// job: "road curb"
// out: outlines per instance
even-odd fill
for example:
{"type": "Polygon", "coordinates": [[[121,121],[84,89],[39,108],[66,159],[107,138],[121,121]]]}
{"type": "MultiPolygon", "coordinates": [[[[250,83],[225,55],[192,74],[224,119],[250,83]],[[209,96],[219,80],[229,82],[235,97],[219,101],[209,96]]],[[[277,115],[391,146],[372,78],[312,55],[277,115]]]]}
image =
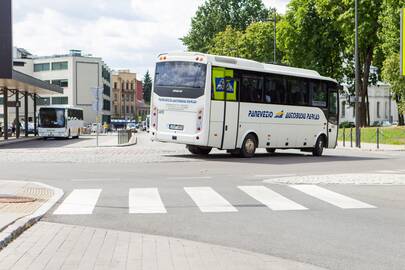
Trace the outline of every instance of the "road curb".
{"type": "Polygon", "coordinates": [[[25,181],[6,181],[8,182],[21,183],[21,182],[25,183],[34,184],[46,188],[50,189],[54,191],[54,195],[31,215],[23,217],[17,220],[13,223],[7,226],[4,230],[0,232],[0,250],[7,246],[9,243],[21,234],[27,229],[36,223],[60,200],[64,193],[62,189],[57,188],[41,183],[37,182],[25,181]]]}

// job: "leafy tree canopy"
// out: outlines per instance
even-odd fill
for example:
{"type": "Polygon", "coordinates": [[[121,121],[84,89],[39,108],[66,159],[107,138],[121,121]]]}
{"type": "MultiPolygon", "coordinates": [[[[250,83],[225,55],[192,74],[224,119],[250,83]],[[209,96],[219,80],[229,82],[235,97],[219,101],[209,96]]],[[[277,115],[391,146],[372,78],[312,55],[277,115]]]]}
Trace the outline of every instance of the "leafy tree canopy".
{"type": "Polygon", "coordinates": [[[149,104],[151,99],[152,84],[152,80],[149,72],[148,70],[144,76],[143,83],[143,90],[144,98],[145,102],[149,104]]]}
{"type": "Polygon", "coordinates": [[[186,36],[182,38],[183,43],[186,45],[189,51],[196,51],[205,53],[209,51],[213,44],[214,38],[216,34],[225,30],[227,26],[231,26],[233,29],[240,30],[244,30],[253,22],[266,20],[268,16],[268,11],[261,0],[207,0],[203,5],[199,7],[195,15],[192,19],[191,29],[186,36]]]}

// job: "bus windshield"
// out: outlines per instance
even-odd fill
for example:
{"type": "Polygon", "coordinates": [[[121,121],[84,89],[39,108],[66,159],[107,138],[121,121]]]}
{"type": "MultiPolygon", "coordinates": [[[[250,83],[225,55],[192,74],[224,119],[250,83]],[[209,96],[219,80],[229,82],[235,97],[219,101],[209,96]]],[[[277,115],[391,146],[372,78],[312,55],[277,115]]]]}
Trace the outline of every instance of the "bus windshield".
{"type": "Polygon", "coordinates": [[[61,128],[65,127],[65,109],[51,108],[41,108],[39,114],[39,127],[44,128],[61,128]]]}
{"type": "Polygon", "coordinates": [[[189,62],[163,62],[157,64],[156,68],[156,72],[155,83],[157,87],[172,87],[195,88],[202,89],[205,87],[206,75],[206,69],[207,69],[205,64],[189,62]]]}

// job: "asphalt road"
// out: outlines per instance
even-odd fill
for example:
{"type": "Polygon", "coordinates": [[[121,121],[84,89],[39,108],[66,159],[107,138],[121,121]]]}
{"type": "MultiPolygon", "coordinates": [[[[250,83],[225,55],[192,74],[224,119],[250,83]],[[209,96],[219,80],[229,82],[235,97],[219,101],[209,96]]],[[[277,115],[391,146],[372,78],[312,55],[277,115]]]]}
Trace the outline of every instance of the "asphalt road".
{"type": "Polygon", "coordinates": [[[232,158],[222,152],[217,151],[208,158],[197,158],[188,154],[182,146],[150,143],[144,135],[140,135],[139,145],[127,148],[89,149],[73,148],[70,141],[38,141],[0,149],[0,163],[1,179],[39,181],[65,190],[65,198],[43,219],[46,221],[177,237],[239,248],[308,263],[331,269],[405,269],[405,184],[405,152],[368,152],[344,150],[328,150],[324,157],[317,158],[295,151],[285,151],[271,155],[262,153],[251,160],[232,158]],[[315,175],[326,175],[325,182],[314,185],[372,206],[355,209],[345,209],[305,193],[291,186],[303,176],[316,179],[315,175]],[[100,190],[91,214],[80,215],[53,215],[73,190],[100,190]],[[165,213],[144,214],[130,213],[129,203],[130,189],[154,188],[158,191],[165,213]],[[205,212],[185,188],[197,188],[199,193],[201,187],[209,188],[225,200],[234,211],[205,212]],[[283,207],[296,204],[307,210],[275,210],[242,189],[248,186],[263,187],[289,200],[281,199],[283,207]],[[390,185],[366,185],[372,176],[380,177],[383,182],[392,179],[397,179],[390,185]],[[339,174],[359,174],[351,183],[339,184],[339,174]]]}

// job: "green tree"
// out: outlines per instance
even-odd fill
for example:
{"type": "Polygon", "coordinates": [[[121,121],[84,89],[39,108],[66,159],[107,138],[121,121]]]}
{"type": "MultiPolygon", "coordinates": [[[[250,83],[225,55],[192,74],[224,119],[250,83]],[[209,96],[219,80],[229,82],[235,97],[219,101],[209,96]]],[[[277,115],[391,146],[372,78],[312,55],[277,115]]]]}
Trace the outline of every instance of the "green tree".
{"type": "MultiPolygon", "coordinates": [[[[370,122],[370,118],[368,106],[368,88],[370,81],[370,68],[374,61],[375,51],[379,48],[380,40],[378,33],[381,28],[381,24],[379,22],[379,18],[383,12],[382,0],[360,0],[358,9],[359,19],[359,63],[360,69],[359,90],[360,96],[363,102],[359,103],[360,111],[360,120],[361,126],[367,126],[370,122]]],[[[345,56],[350,66],[354,65],[354,59],[353,54],[355,45],[354,32],[354,18],[355,14],[354,5],[354,0],[342,0],[342,6],[346,11],[337,19],[341,24],[342,33],[345,38],[346,44],[345,56]]],[[[353,79],[354,74],[346,74],[353,79]]]]}
{"type": "Polygon", "coordinates": [[[404,125],[405,103],[405,77],[401,76],[399,72],[400,64],[400,57],[398,53],[395,53],[391,55],[384,61],[383,66],[382,75],[384,79],[391,85],[391,92],[393,93],[393,97],[396,102],[398,106],[399,125],[404,125]]]}
{"type": "Polygon", "coordinates": [[[317,70],[320,74],[332,77],[340,81],[343,81],[344,69],[343,63],[344,61],[343,55],[345,47],[345,43],[343,35],[336,19],[342,11],[341,7],[335,1],[323,0],[293,0],[288,4],[288,9],[284,18],[280,23],[277,34],[278,46],[282,52],[283,56],[282,62],[292,66],[317,70]]]}
{"type": "Polygon", "coordinates": [[[207,0],[204,4],[199,7],[194,17],[192,18],[191,29],[187,35],[181,39],[187,47],[189,51],[208,52],[212,46],[216,34],[225,30],[227,26],[231,26],[234,30],[245,30],[252,22],[259,21],[264,21],[268,15],[268,11],[261,0],[207,0]]]}
{"type": "MultiPolygon", "coordinates": [[[[229,26],[224,31],[217,34],[214,39],[214,44],[209,51],[209,53],[236,57],[240,57],[262,62],[274,62],[274,55],[273,51],[274,47],[274,27],[272,22],[256,22],[249,25],[245,31],[236,30],[229,26]]],[[[276,57],[280,58],[280,52],[277,50],[278,56],[276,57]]]]}
{"type": "Polygon", "coordinates": [[[152,85],[152,81],[151,77],[149,73],[149,71],[148,70],[144,76],[143,83],[143,93],[144,99],[146,103],[150,104],[151,97],[152,85]]]}

